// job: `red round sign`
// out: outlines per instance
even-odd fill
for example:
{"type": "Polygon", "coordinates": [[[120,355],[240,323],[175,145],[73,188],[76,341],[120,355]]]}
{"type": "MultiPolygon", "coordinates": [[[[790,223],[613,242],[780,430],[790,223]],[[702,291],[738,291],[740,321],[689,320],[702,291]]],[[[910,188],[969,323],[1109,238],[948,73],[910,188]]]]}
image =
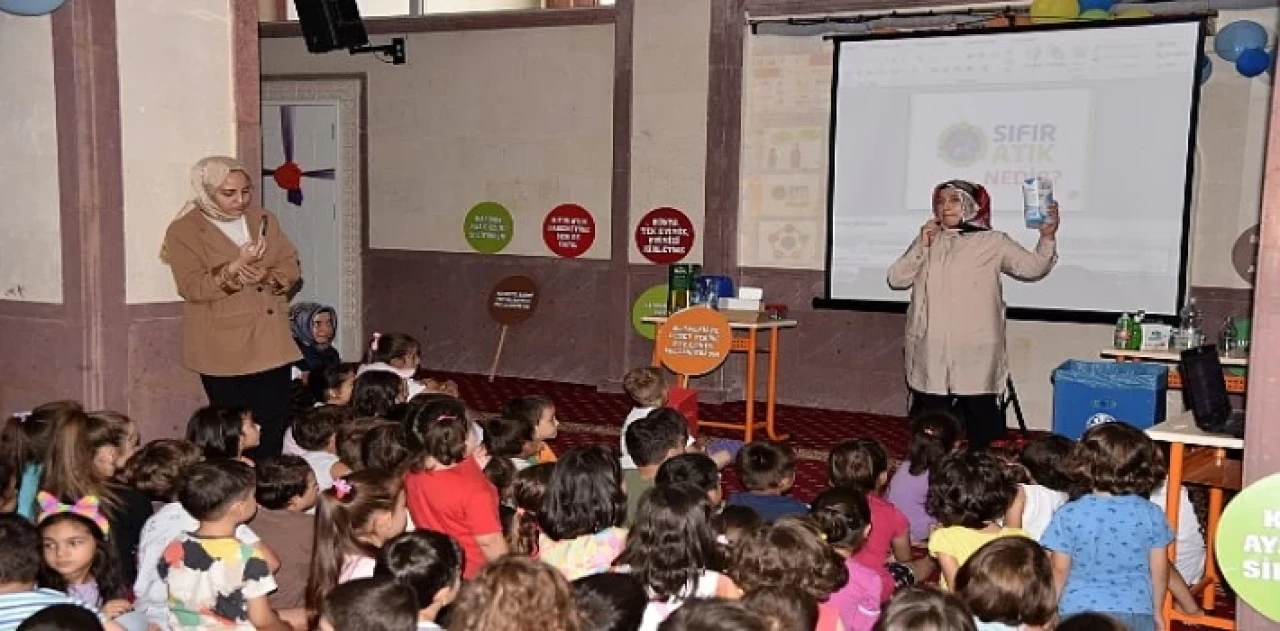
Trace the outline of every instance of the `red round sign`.
{"type": "Polygon", "coordinates": [[[558,256],[568,258],[575,258],[585,253],[593,244],[595,236],[595,222],[589,211],[577,204],[562,204],[551,210],[544,219],[543,228],[544,241],[549,249],[558,256]]]}
{"type": "Polygon", "coordinates": [[[694,227],[688,217],[682,211],[669,207],[661,207],[650,211],[641,219],[637,227],[635,237],[637,246],[643,256],[655,264],[673,264],[683,259],[690,253],[695,237],[694,227]]]}

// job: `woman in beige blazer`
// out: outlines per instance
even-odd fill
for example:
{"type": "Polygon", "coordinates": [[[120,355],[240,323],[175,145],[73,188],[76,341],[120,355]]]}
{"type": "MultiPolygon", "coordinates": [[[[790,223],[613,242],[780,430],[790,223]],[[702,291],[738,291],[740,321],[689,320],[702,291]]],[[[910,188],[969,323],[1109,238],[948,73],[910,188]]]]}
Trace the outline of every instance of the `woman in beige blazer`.
{"type": "Polygon", "coordinates": [[[933,217],[923,225],[917,238],[888,271],[888,283],[894,290],[912,289],[905,338],[906,379],[912,395],[911,417],[930,409],[946,408],[963,420],[971,447],[982,449],[1005,435],[1005,420],[996,397],[1003,389],[1008,373],[1005,348],[1005,312],[1001,284],[1002,273],[1027,282],[1040,280],[1050,272],[1057,260],[1055,236],[1059,226],[1058,205],[1052,205],[1034,251],[1028,251],[1004,233],[990,229],[990,198],[982,186],[957,179],[938,185],[933,192],[933,217]]]}
{"type": "Polygon", "coordinates": [[[162,256],[170,266],[178,292],[184,301],[184,365],[200,374],[210,404],[247,407],[261,427],[261,440],[254,456],[279,455],[288,421],[291,385],[290,364],[301,357],[290,332],[288,293],[299,283],[301,274],[296,250],[270,212],[250,205],[253,183],[245,167],[230,157],[213,156],[200,160],[191,171],[192,197],[167,229],[162,256]]]}

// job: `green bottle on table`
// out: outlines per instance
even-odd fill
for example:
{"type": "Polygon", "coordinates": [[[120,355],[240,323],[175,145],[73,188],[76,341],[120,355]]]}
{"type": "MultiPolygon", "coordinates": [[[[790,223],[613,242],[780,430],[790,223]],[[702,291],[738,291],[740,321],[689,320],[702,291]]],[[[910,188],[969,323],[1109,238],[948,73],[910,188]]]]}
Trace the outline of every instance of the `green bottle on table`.
{"type": "Polygon", "coordinates": [[[1132,320],[1128,312],[1124,312],[1116,324],[1113,336],[1113,348],[1120,350],[1127,350],[1130,337],[1131,337],[1131,326],[1132,320]]]}
{"type": "Polygon", "coordinates": [[[1130,329],[1130,336],[1128,342],[1128,350],[1141,350],[1143,341],[1142,323],[1145,317],[1145,311],[1138,311],[1131,320],[1130,329]]]}

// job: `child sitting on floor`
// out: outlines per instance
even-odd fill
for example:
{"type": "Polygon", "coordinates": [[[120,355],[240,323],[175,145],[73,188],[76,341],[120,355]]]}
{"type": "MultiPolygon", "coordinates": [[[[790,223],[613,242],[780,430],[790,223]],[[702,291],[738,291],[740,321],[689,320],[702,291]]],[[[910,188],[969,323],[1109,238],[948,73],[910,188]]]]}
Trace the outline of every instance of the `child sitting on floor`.
{"type": "Polygon", "coordinates": [[[659,468],[666,460],[685,452],[688,436],[686,419],[679,412],[669,408],[657,408],[646,417],[633,423],[627,430],[625,437],[636,468],[623,471],[627,501],[626,523],[630,525],[635,519],[638,506],[644,494],[656,485],[656,478],[659,468]]]}
{"type": "Polygon", "coordinates": [[[1033,540],[1023,537],[1002,537],[990,541],[973,554],[956,575],[955,593],[974,615],[975,622],[982,631],[1046,631],[1056,619],[1057,599],[1051,567],[1043,549],[1033,540]]]}
{"type": "Polygon", "coordinates": [[[900,463],[889,482],[885,498],[907,517],[910,527],[910,536],[912,543],[920,544],[927,541],[936,522],[928,515],[925,506],[930,474],[955,447],[960,433],[960,422],[948,412],[930,411],[919,416],[912,423],[907,458],[900,463]]]}
{"type": "Polygon", "coordinates": [[[193,533],[180,533],[165,549],[158,564],[160,576],[168,586],[169,625],[175,629],[227,628],[290,631],[291,627],[280,619],[266,598],[277,586],[266,561],[254,546],[247,545],[234,538],[235,530],[253,517],[257,509],[253,468],[241,462],[223,459],[192,465],[179,490],[179,500],[186,511],[201,523],[193,533]]]}
{"type": "Polygon", "coordinates": [[[623,378],[623,389],[631,400],[633,406],[624,420],[620,431],[621,465],[623,469],[633,469],[637,467],[626,445],[626,432],[632,423],[645,417],[654,410],[665,405],[667,401],[667,391],[665,375],[661,368],[650,366],[632,369],[623,378]]]}
{"type": "Polygon", "coordinates": [[[51,606],[77,603],[64,593],[45,588],[37,588],[37,578],[41,564],[42,541],[36,526],[17,514],[0,515],[0,541],[4,542],[6,553],[0,556],[0,631],[13,631],[25,620],[40,611],[51,606]]]}
{"type": "MultiPolygon", "coordinates": [[[[935,566],[927,557],[914,560],[910,542],[908,520],[899,509],[882,497],[880,492],[887,481],[888,456],[881,444],[873,439],[856,439],[841,443],[832,449],[828,458],[829,485],[833,488],[845,488],[864,495],[868,503],[872,528],[862,548],[854,556],[859,563],[878,572],[882,582],[882,601],[888,601],[895,591],[925,580],[933,573],[935,566]]],[[[930,475],[931,484],[936,473],[930,475]]]]}
{"type": "Polygon", "coordinates": [[[543,396],[533,395],[519,397],[508,402],[503,408],[503,417],[522,421],[533,428],[532,447],[537,448],[534,453],[523,457],[527,460],[525,466],[556,461],[556,455],[547,442],[554,440],[558,434],[559,421],[556,415],[556,407],[552,400],[543,396]]]}
{"type": "Polygon", "coordinates": [[[412,631],[417,628],[417,617],[416,604],[412,590],[389,577],[373,577],[356,580],[336,587],[323,602],[319,615],[319,630],[324,631],[412,631]]]}
{"type": "Polygon", "coordinates": [[[278,611],[303,607],[305,603],[305,591],[312,555],[315,519],[309,513],[317,503],[319,492],[312,469],[303,459],[296,456],[283,455],[262,459],[256,469],[256,487],[255,496],[260,508],[250,525],[268,548],[275,552],[281,562],[275,575],[280,589],[270,595],[269,602],[278,611]]]}
{"type": "Polygon", "coordinates": [[[864,546],[871,529],[871,511],[865,495],[846,488],[833,488],[820,493],[812,502],[811,515],[820,528],[827,544],[843,559],[849,580],[831,596],[829,601],[839,612],[841,620],[849,631],[868,631],[880,616],[883,585],[879,572],[858,562],[854,555],[864,546]]]}
{"type": "Polygon", "coordinates": [[[623,548],[627,531],[621,527],[625,520],[627,497],[623,490],[618,461],[607,447],[595,445],[573,448],[557,463],[549,481],[539,517],[539,525],[542,532],[538,547],[540,560],[558,569],[570,580],[607,570],[623,548]]]}
{"type": "Polygon", "coordinates": [[[340,461],[337,452],[337,430],[354,418],[349,408],[338,406],[322,406],[310,410],[294,423],[292,430],[296,443],[304,451],[301,455],[314,472],[315,482],[320,491],[328,490],[332,485],[334,479],[344,476],[351,472],[350,467],[340,461]]]}
{"type": "Polygon", "coordinates": [[[460,589],[463,566],[463,553],[455,541],[446,535],[433,531],[421,530],[400,535],[385,544],[380,552],[375,570],[375,576],[390,576],[413,592],[418,610],[417,627],[418,631],[430,631],[443,629],[436,622],[442,609],[452,603],[460,589]]]}
{"type": "Polygon", "coordinates": [[[454,538],[463,549],[466,561],[464,578],[471,578],[487,563],[506,554],[508,550],[499,516],[499,494],[487,477],[474,454],[480,443],[481,435],[473,431],[462,404],[453,400],[443,400],[422,405],[413,403],[406,425],[406,443],[413,455],[410,470],[405,476],[405,487],[410,515],[417,526],[441,532],[454,538]]]}
{"type": "Polygon", "coordinates": [[[738,453],[735,462],[738,477],[745,491],[732,495],[728,504],[749,507],[757,511],[767,523],[788,515],[802,515],[808,513],[808,506],[802,502],[786,495],[794,485],[795,475],[795,452],[788,444],[763,441],[757,441],[744,446],[738,453]]]}
{"type": "Polygon", "coordinates": [[[1000,523],[1016,493],[1016,485],[1007,466],[988,452],[960,452],[947,457],[931,477],[927,507],[940,526],[929,539],[929,553],[937,559],[942,572],[941,587],[949,592],[959,569],[980,547],[995,538],[1011,536],[1031,537],[1024,529],[1005,527],[1000,523]]]}
{"type": "Polygon", "coordinates": [[[1019,463],[1030,479],[1030,483],[1019,484],[1016,497],[1005,515],[1004,524],[1010,527],[1022,527],[1038,542],[1053,515],[1068,500],[1068,492],[1072,484],[1071,457],[1075,443],[1066,437],[1058,435],[1046,435],[1032,440],[1023,447],[1018,457],[1019,463]]]}
{"type": "MultiPolygon", "coordinates": [[[[159,626],[167,625],[169,617],[167,587],[157,571],[164,550],[178,535],[196,530],[200,522],[188,513],[178,500],[178,491],[190,468],[202,460],[200,448],[186,441],[163,439],[147,443],[130,461],[126,467],[124,477],[133,487],[153,498],[165,503],[146,521],[141,533],[138,551],[138,573],[134,583],[135,609],[145,612],[149,621],[159,626]]],[[[259,537],[247,526],[241,525],[235,529],[236,538],[246,545],[257,545],[273,572],[280,565],[273,553],[261,545],[259,537]]]]}

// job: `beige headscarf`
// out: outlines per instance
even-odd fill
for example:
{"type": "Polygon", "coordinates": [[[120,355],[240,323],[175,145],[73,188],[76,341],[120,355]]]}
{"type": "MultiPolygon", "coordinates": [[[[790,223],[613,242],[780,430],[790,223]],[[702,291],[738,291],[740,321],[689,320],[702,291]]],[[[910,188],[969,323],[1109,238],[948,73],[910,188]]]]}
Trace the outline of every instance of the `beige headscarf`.
{"type": "MultiPolygon", "coordinates": [[[[208,156],[198,161],[190,170],[190,180],[192,195],[176,215],[173,221],[177,221],[193,210],[198,210],[211,219],[218,221],[231,221],[238,218],[222,212],[212,197],[213,193],[231,173],[238,171],[244,173],[248,178],[249,172],[240,162],[233,158],[225,156],[208,156]]],[[[161,259],[167,261],[166,247],[162,244],[161,259]]]]}

